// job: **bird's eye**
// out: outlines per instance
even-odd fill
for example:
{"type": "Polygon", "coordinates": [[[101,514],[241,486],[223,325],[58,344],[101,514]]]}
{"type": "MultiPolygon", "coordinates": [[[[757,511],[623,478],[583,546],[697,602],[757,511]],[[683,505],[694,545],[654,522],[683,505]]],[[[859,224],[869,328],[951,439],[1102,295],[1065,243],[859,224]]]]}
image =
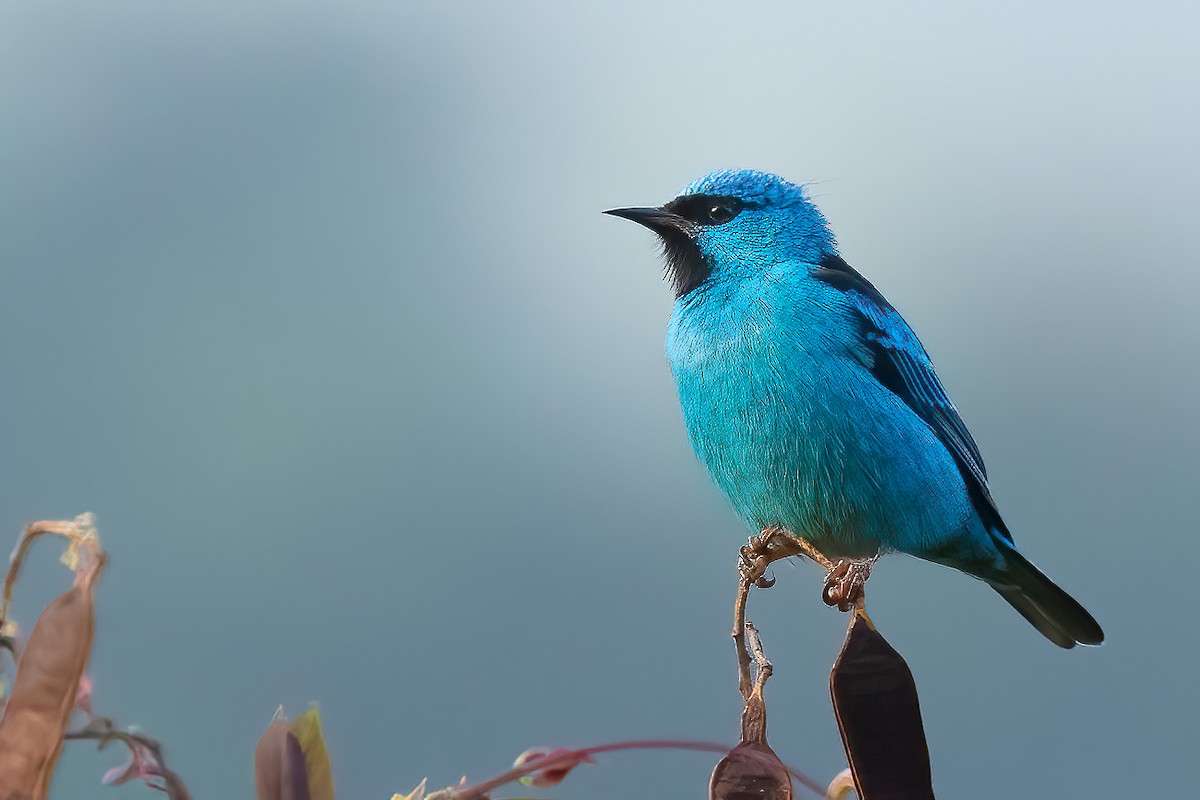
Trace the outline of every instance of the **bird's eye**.
{"type": "Polygon", "coordinates": [[[717,203],[711,205],[706,211],[707,220],[712,224],[719,225],[731,221],[736,215],[736,210],[725,204],[717,203]]]}
{"type": "Polygon", "coordinates": [[[735,197],[704,194],[682,195],[664,205],[663,209],[697,225],[704,226],[715,226],[727,223],[739,215],[745,206],[743,201],[735,197]]]}

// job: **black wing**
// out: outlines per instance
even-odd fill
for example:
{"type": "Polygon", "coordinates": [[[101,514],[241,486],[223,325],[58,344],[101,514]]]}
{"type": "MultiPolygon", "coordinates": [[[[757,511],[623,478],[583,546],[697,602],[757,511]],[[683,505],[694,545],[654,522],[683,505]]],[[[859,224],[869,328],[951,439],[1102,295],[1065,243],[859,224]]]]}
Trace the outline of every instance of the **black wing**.
{"type": "Polygon", "coordinates": [[[862,324],[863,342],[872,355],[872,373],[879,383],[896,395],[928,425],[953,457],[966,485],[973,506],[987,527],[1012,542],[988,488],[986,471],[982,457],[974,440],[940,382],[929,357],[917,337],[901,316],[872,284],[839,256],[829,256],[823,260],[812,276],[846,293],[862,324]]]}

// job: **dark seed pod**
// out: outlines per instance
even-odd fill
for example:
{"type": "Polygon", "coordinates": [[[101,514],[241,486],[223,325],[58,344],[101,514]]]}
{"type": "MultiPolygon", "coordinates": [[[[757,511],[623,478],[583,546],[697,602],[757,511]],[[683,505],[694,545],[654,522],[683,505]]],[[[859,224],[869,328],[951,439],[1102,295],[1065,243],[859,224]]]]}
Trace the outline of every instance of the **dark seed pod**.
{"type": "Polygon", "coordinates": [[[928,800],[933,797],[929,756],[922,723],[916,686],[907,664],[874,627],[860,607],[854,611],[845,643],[831,673],[831,687],[834,709],[854,780],[862,800],[928,800]]]}

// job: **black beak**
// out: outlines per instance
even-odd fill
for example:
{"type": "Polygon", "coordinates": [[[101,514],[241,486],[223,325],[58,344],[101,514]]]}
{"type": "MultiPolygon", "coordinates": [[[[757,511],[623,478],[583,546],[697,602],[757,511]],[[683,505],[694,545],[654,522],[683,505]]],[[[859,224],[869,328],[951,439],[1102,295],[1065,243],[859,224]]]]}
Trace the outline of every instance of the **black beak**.
{"type": "Polygon", "coordinates": [[[633,208],[622,208],[607,210],[602,213],[634,221],[661,235],[665,235],[674,232],[688,232],[691,228],[691,223],[685,218],[681,216],[657,207],[637,207],[633,208]]]}
{"type": "Polygon", "coordinates": [[[710,270],[701,253],[696,241],[697,226],[687,218],[662,207],[614,208],[603,213],[633,221],[650,229],[658,235],[662,243],[666,262],[666,273],[678,299],[697,287],[708,277],[710,270]]]}

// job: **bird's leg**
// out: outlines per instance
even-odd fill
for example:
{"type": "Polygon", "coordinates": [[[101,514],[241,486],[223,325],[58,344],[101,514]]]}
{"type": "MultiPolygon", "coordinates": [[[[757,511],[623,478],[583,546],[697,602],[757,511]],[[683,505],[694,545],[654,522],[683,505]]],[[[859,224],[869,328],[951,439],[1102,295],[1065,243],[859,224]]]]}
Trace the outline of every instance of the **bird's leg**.
{"type": "Polygon", "coordinates": [[[741,548],[739,562],[740,581],[738,599],[735,605],[735,637],[741,635],[739,608],[743,614],[750,587],[770,588],[776,581],[765,577],[769,565],[778,560],[798,555],[806,556],[828,571],[822,597],[825,603],[845,611],[863,603],[866,583],[878,554],[868,558],[831,560],[805,540],[780,527],[763,528],[759,534],[749,537],[748,544],[741,548]]]}
{"type": "Polygon", "coordinates": [[[878,555],[863,559],[842,558],[830,565],[822,595],[823,601],[830,606],[837,606],[842,612],[849,611],[851,607],[863,605],[865,594],[865,583],[870,575],[871,569],[878,555]]]}

